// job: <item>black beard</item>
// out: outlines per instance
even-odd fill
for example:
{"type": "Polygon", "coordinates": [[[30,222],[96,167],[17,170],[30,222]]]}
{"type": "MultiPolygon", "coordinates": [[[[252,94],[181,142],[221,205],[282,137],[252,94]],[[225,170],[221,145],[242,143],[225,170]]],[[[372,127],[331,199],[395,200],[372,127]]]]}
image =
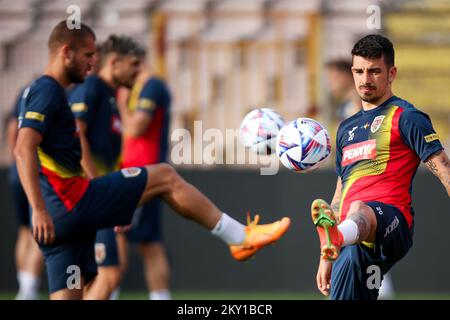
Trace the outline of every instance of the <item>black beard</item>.
{"type": "Polygon", "coordinates": [[[373,103],[379,100],[381,98],[379,97],[372,97],[368,98],[360,97],[362,101],[370,103],[373,103]]]}
{"type": "Polygon", "coordinates": [[[122,87],[120,86],[130,89],[134,86],[133,85],[127,82],[122,82],[117,80],[113,81],[116,83],[117,87],[122,87]]]}
{"type": "Polygon", "coordinates": [[[79,68],[77,68],[74,66],[68,66],[70,67],[66,68],[66,75],[70,83],[80,83],[84,82],[84,76],[79,73],[79,68]]]}

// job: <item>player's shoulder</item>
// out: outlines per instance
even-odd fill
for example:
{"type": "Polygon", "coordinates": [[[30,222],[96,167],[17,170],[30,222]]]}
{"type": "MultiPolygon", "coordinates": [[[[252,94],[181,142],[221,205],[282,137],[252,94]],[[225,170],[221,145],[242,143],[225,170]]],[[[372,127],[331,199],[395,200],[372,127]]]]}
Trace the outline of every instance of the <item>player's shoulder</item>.
{"type": "Polygon", "coordinates": [[[338,129],[337,134],[338,138],[340,134],[345,130],[350,127],[351,130],[355,125],[355,123],[359,123],[360,120],[362,115],[362,111],[359,111],[356,113],[344,120],[340,123],[338,129]]]}
{"type": "Polygon", "coordinates": [[[167,90],[167,85],[165,81],[161,78],[156,76],[152,76],[148,79],[147,79],[143,87],[143,90],[167,90]]]}
{"type": "Polygon", "coordinates": [[[69,100],[75,100],[85,98],[86,93],[92,94],[96,93],[99,89],[99,84],[101,83],[101,79],[96,75],[90,75],[81,83],[76,85],[68,94],[69,100]]]}
{"type": "Polygon", "coordinates": [[[159,77],[153,76],[146,80],[140,92],[139,99],[147,99],[151,100],[159,106],[162,107],[168,107],[170,103],[171,97],[170,91],[165,81],[159,77]]]}
{"type": "MultiPolygon", "coordinates": [[[[43,75],[35,80],[30,84],[29,89],[31,91],[42,91],[44,92],[57,90],[57,92],[62,91],[60,90],[64,91],[64,89],[56,80],[49,76],[45,75],[43,75]]],[[[24,93],[26,90],[25,88],[24,93]]]]}
{"type": "Polygon", "coordinates": [[[97,75],[93,74],[86,77],[84,81],[79,85],[80,87],[84,86],[85,87],[95,87],[102,83],[102,82],[101,78],[97,75]]]}
{"type": "Polygon", "coordinates": [[[401,98],[397,97],[395,97],[391,103],[391,104],[396,106],[402,109],[402,113],[400,115],[400,121],[409,120],[407,119],[421,118],[426,117],[424,118],[429,118],[429,116],[423,111],[410,102],[401,98]]]}
{"type": "Polygon", "coordinates": [[[56,80],[49,76],[44,75],[31,82],[30,86],[25,88],[21,96],[26,99],[29,97],[40,100],[41,99],[46,100],[50,99],[55,100],[53,99],[60,100],[65,98],[65,92],[64,87],[61,86],[56,80]]]}
{"type": "Polygon", "coordinates": [[[165,85],[165,81],[161,78],[157,76],[152,76],[147,79],[146,84],[163,85],[165,85]]]}

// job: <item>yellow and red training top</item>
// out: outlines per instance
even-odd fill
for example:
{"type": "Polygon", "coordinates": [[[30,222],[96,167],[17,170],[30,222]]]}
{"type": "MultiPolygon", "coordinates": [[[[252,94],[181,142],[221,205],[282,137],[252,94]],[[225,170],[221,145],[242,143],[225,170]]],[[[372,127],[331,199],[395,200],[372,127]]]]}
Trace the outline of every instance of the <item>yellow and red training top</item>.
{"type": "Polygon", "coordinates": [[[352,202],[358,200],[365,202],[376,201],[396,206],[403,214],[410,227],[412,226],[414,213],[411,206],[412,181],[414,177],[421,160],[426,161],[430,156],[443,149],[441,144],[428,116],[403,99],[393,96],[376,108],[368,111],[362,110],[341,123],[337,132],[336,151],[336,171],[342,182],[342,191],[340,211],[340,221],[345,220],[348,211],[352,202]]]}
{"type": "Polygon", "coordinates": [[[21,101],[19,117],[19,128],[31,128],[39,132],[42,136],[42,140],[37,150],[39,163],[39,174],[41,190],[48,210],[53,214],[54,218],[72,211],[87,190],[89,182],[83,175],[80,163],[81,159],[81,148],[79,134],[76,128],[75,120],[67,100],[64,88],[54,79],[45,75],[36,80],[24,91],[21,101]]]}

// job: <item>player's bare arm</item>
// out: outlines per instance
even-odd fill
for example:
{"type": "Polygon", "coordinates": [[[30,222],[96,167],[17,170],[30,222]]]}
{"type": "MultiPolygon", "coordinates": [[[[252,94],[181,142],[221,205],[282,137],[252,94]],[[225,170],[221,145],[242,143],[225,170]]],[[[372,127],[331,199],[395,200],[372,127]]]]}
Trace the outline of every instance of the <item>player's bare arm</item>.
{"type": "Polygon", "coordinates": [[[81,166],[89,179],[92,179],[98,176],[95,165],[93,161],[88,140],[86,135],[87,131],[87,125],[83,120],[76,119],[77,126],[79,130],[80,140],[82,152],[81,166]]]}
{"type": "Polygon", "coordinates": [[[31,128],[22,128],[18,134],[16,145],[14,150],[19,176],[28,199],[32,210],[32,221],[34,238],[39,242],[46,244],[50,244],[54,241],[55,235],[53,222],[46,208],[39,184],[37,149],[42,140],[42,135],[37,131],[31,128]]]}
{"type": "Polygon", "coordinates": [[[141,136],[149,126],[152,120],[152,117],[149,113],[140,111],[131,111],[127,106],[130,93],[129,89],[123,88],[118,89],[118,97],[117,101],[121,118],[124,133],[126,136],[135,137],[141,136]]]}
{"type": "Polygon", "coordinates": [[[127,136],[136,137],[143,135],[149,126],[152,120],[152,116],[146,112],[142,111],[137,111],[135,112],[129,112],[126,122],[124,124],[124,131],[127,136]]]}
{"type": "Polygon", "coordinates": [[[342,193],[342,182],[340,177],[338,177],[336,188],[333,198],[331,202],[331,207],[336,216],[339,216],[340,209],[340,205],[342,193]]]}
{"type": "Polygon", "coordinates": [[[320,261],[316,277],[316,283],[319,290],[323,295],[328,296],[331,286],[332,261],[323,259],[320,259],[320,261]]]}
{"type": "Polygon", "coordinates": [[[438,177],[441,182],[444,186],[449,196],[450,196],[450,161],[448,156],[444,150],[441,150],[428,158],[425,163],[434,175],[438,177]]]}

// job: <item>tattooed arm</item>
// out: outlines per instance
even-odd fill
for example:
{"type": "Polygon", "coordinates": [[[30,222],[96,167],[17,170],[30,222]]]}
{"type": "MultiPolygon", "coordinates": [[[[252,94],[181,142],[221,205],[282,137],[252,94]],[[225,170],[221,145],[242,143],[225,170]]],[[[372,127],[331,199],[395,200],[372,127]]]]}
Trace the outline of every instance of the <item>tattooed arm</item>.
{"type": "Polygon", "coordinates": [[[340,208],[340,204],[342,192],[342,184],[341,179],[339,176],[338,178],[335,193],[332,200],[331,205],[331,207],[337,218],[339,217],[340,208]]]}
{"type": "Polygon", "coordinates": [[[441,182],[444,186],[449,196],[450,196],[450,161],[447,155],[443,149],[428,158],[425,163],[434,175],[438,177],[441,182]]]}

